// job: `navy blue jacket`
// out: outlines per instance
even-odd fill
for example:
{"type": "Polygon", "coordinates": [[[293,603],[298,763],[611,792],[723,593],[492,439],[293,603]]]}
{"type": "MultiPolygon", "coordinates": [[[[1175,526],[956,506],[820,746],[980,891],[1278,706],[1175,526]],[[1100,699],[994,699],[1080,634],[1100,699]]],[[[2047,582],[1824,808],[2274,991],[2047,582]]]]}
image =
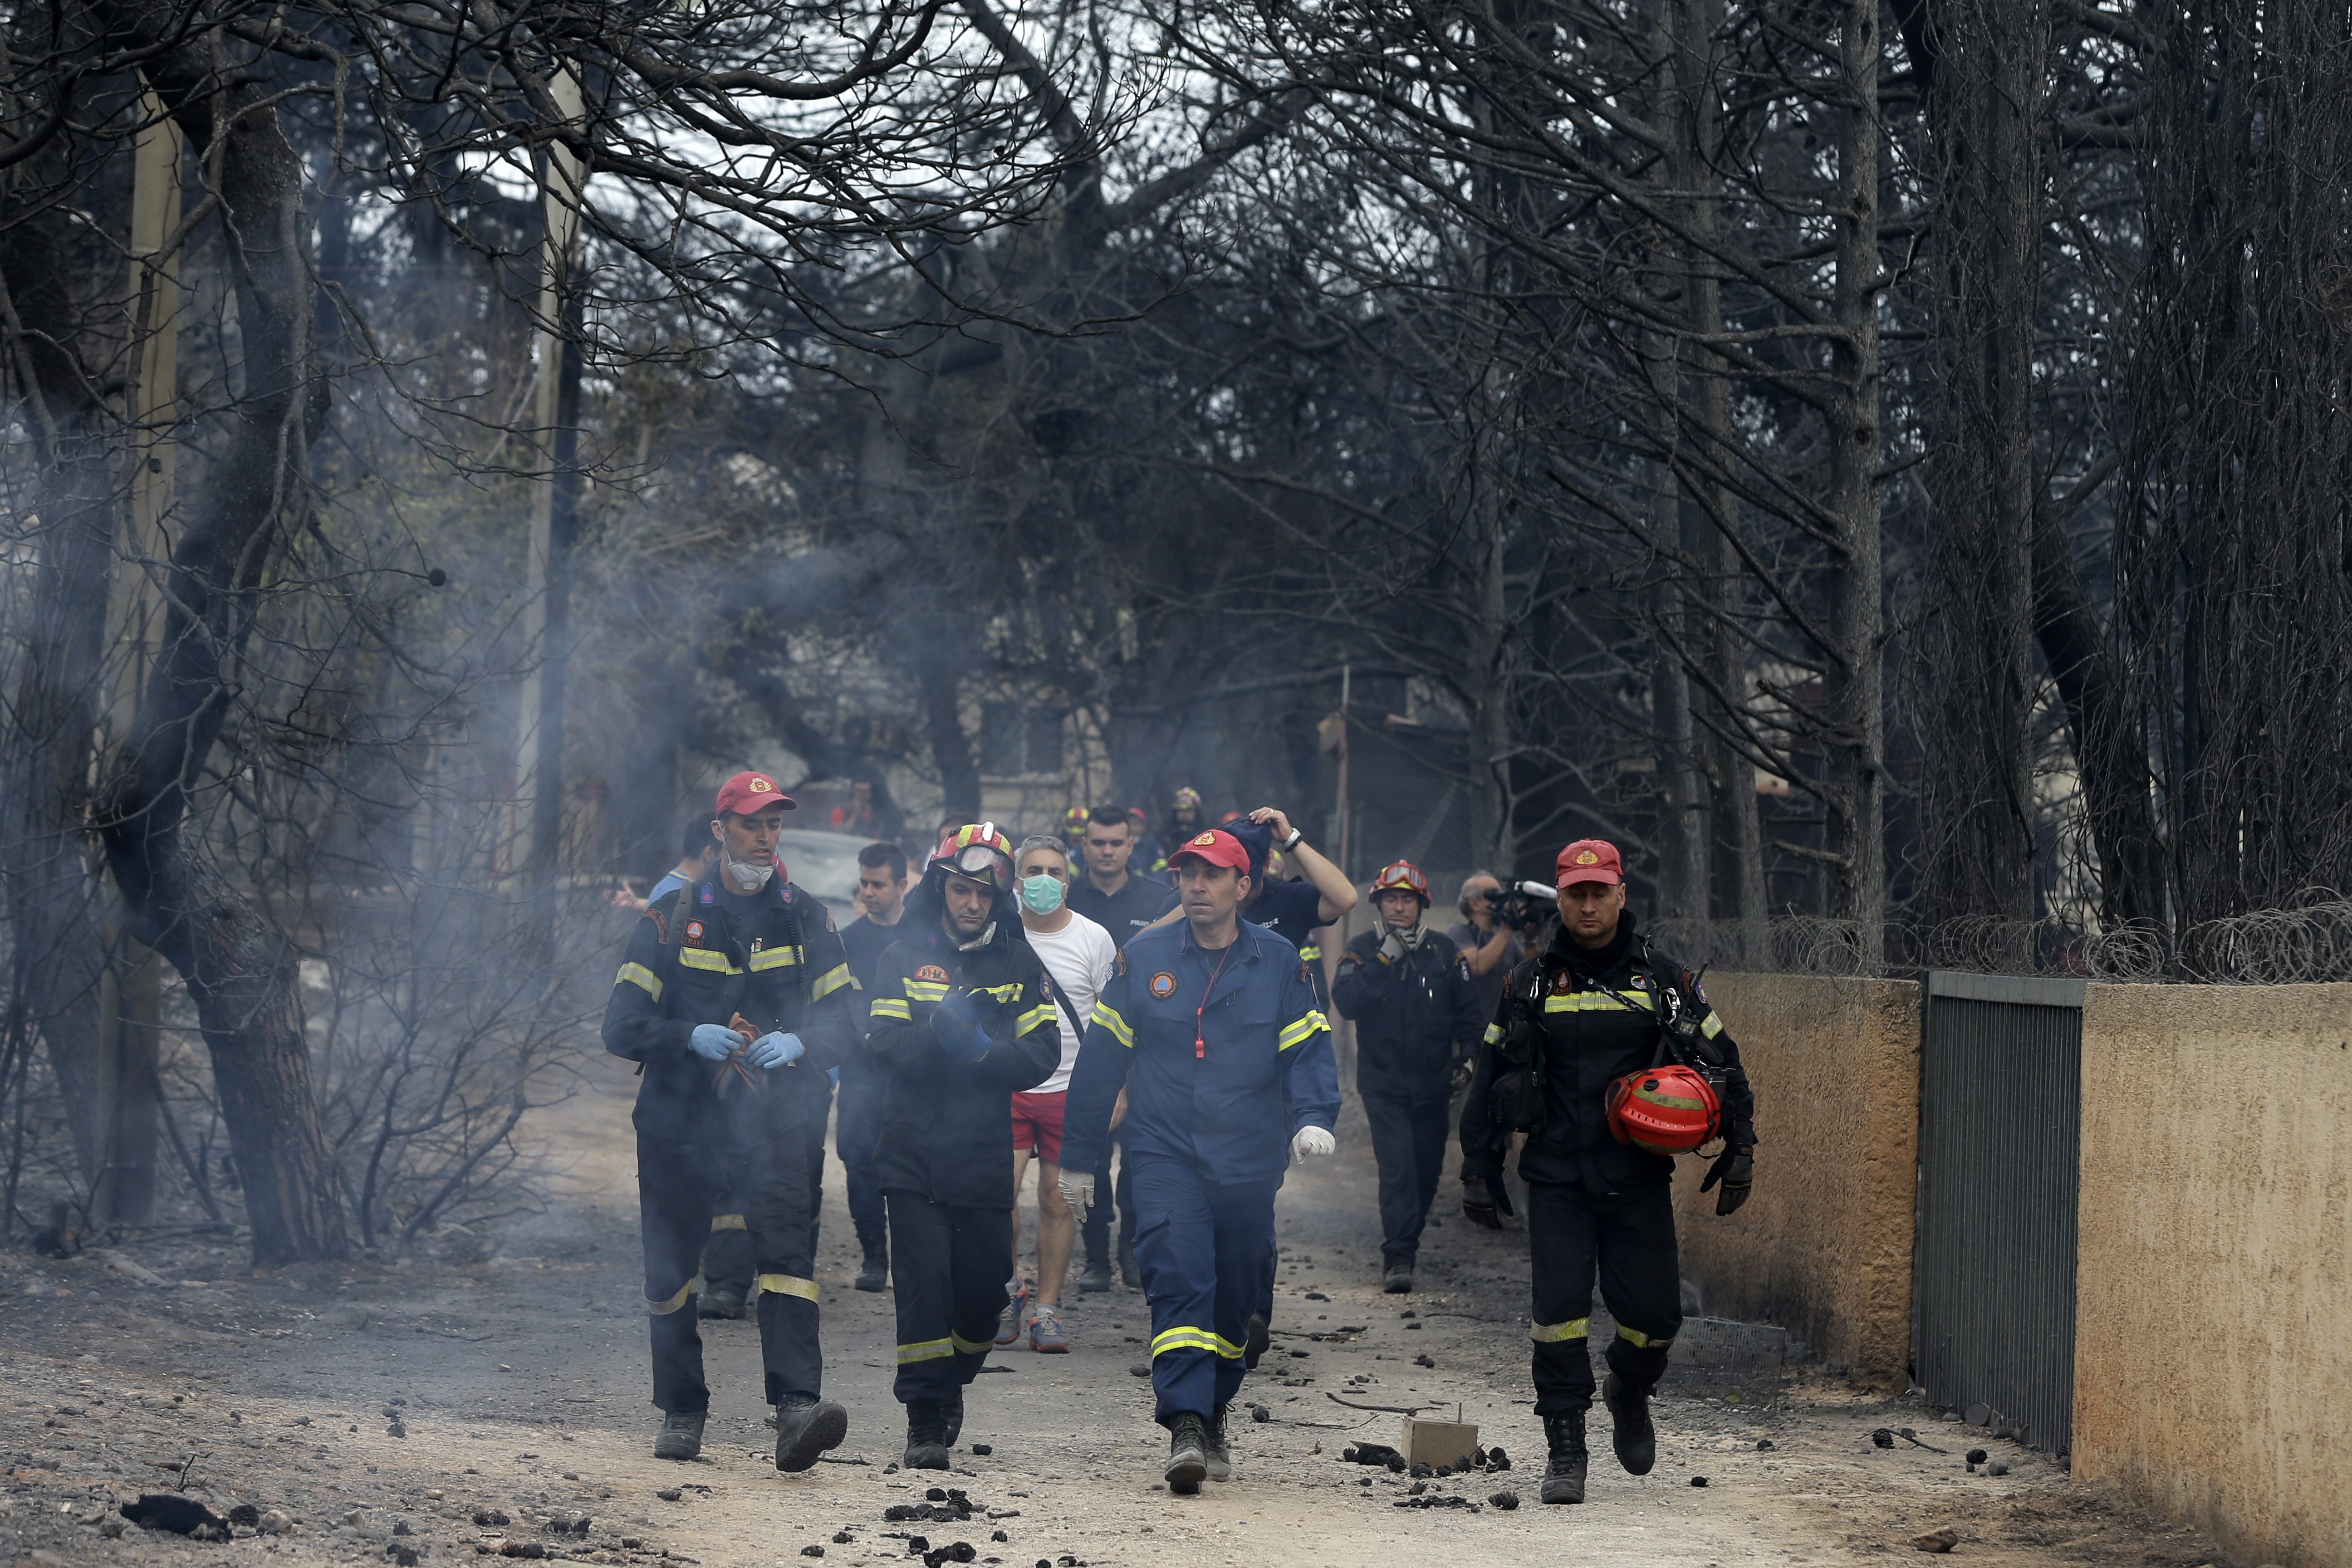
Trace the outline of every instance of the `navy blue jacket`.
{"type": "Polygon", "coordinates": [[[1341,1100],[1328,1026],[1297,949],[1268,929],[1243,920],[1234,946],[1222,954],[1196,948],[1185,921],[1131,938],[1087,1029],[1066,1104],[1063,1166],[1081,1174],[1097,1171],[1108,1138],[1109,1118],[1122,1085],[1129,1092],[1129,1112],[1119,1130],[1131,1156],[1189,1159],[1224,1184],[1278,1180],[1287,1167],[1291,1137],[1307,1125],[1333,1129],[1341,1100]]]}

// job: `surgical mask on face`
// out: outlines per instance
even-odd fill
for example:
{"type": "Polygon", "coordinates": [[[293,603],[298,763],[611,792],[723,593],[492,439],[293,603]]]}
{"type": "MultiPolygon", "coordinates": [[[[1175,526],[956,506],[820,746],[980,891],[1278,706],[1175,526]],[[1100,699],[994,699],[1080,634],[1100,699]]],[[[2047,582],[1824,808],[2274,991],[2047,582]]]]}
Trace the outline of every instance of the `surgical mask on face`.
{"type": "Polygon", "coordinates": [[[728,877],[732,884],[755,891],[762,889],[774,873],[774,864],[755,864],[737,860],[722,850],[722,858],[725,861],[728,877]]]}
{"type": "Polygon", "coordinates": [[[1025,908],[1034,914],[1046,915],[1062,907],[1066,897],[1066,890],[1060,879],[1048,874],[1040,873],[1022,879],[1020,885],[1021,898],[1025,908]]]}

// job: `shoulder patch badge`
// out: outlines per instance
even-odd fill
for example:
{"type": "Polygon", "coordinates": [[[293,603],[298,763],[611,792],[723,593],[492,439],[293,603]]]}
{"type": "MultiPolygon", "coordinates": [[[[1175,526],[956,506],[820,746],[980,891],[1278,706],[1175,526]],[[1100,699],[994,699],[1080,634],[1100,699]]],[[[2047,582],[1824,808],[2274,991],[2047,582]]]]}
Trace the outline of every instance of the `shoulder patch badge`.
{"type": "Polygon", "coordinates": [[[698,902],[706,906],[712,904],[715,900],[715,893],[711,884],[706,883],[701,885],[698,895],[698,902]]]}
{"type": "Polygon", "coordinates": [[[1555,994],[1566,994],[1571,989],[1572,976],[1564,970],[1554,975],[1551,988],[1555,994]]]}
{"type": "Polygon", "coordinates": [[[1163,1000],[1172,995],[1177,988],[1176,977],[1169,971],[1160,971],[1153,973],[1148,984],[1150,994],[1155,998],[1163,1000]]]}
{"type": "Polygon", "coordinates": [[[699,921],[690,921],[684,929],[687,942],[698,945],[704,934],[704,923],[699,921]]]}
{"type": "Polygon", "coordinates": [[[927,964],[918,968],[913,977],[918,980],[929,983],[945,984],[949,982],[950,976],[941,965],[927,964]]]}

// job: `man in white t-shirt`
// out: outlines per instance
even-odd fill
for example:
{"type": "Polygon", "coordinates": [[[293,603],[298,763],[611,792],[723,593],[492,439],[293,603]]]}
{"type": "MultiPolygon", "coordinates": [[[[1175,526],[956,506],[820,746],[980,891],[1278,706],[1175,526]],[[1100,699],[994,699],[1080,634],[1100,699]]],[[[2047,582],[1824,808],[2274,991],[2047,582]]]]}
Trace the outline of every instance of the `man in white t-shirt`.
{"type": "Polygon", "coordinates": [[[1033,1089],[1012,1095],[1015,1202],[1033,1152],[1041,1164],[1038,1206],[1038,1283],[1033,1302],[1021,1277],[1019,1213],[1016,1205],[1013,1226],[1012,1301],[1000,1323],[996,1343],[1009,1346],[1025,1328],[1034,1352],[1065,1354],[1070,1346],[1058,1318],[1059,1300],[1075,1247],[1076,1224],[1058,1188],[1065,1100],[1085,1029],[1117,960],[1117,948],[1105,927],[1068,909],[1066,898],[1073,875],[1067,848],[1058,837],[1035,836],[1022,842],[1015,858],[1016,889],[1025,937],[1062,994],[1057,1000],[1063,1051],[1056,1072],[1033,1089]]]}

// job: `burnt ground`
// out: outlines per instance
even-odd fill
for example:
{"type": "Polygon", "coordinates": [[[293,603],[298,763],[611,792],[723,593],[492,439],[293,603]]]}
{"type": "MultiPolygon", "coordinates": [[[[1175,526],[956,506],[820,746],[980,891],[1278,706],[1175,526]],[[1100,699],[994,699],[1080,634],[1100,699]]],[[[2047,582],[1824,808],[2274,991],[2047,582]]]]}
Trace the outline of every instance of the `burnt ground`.
{"type": "Polygon", "coordinates": [[[1549,1509],[1535,1502],[1542,1445],[1527,1384],[1524,1237],[1439,1221],[1412,1298],[1379,1294],[1371,1163],[1352,1103],[1337,1159],[1297,1173],[1284,1194],[1277,1351],[1244,1389],[1268,1419],[1235,1424],[1236,1480],[1181,1500],[1155,1487],[1165,1443],[1138,1376],[1150,1319],[1139,1293],[1071,1298],[1072,1354],[1000,1352],[975,1386],[954,1474],[899,1475],[889,1298],[848,1290],[854,1255],[833,1167],[822,1261],[830,1392],[851,1410],[850,1438],[829,1462],[789,1479],[770,1465],[751,1322],[705,1324],[716,1398],[704,1458],[683,1466],[652,1459],[625,1076],[598,1071],[586,1092],[542,1125],[568,1173],[548,1214],[503,1231],[486,1263],[433,1256],[253,1273],[225,1239],[162,1232],[65,1261],[0,1255],[0,1563],[458,1562],[504,1554],[620,1563],[782,1564],[821,1555],[837,1568],[922,1556],[1012,1565],[1355,1564],[1400,1552],[1469,1563],[1574,1560],[1597,1564],[1835,1563],[1912,1552],[1914,1536],[1949,1528],[1961,1555],[1991,1565],[2224,1563],[2210,1543],[2122,1510],[2033,1452],[1778,1359],[1778,1334],[1723,1326],[1685,1337],[1711,1365],[1680,1367],[1661,1392],[1659,1466],[1638,1480],[1616,1468],[1598,1422],[1590,1504],[1549,1509]],[[1398,1441],[1399,1416],[1339,1402],[1459,1409],[1514,1468],[1423,1482],[1342,1460],[1347,1444],[1398,1441]],[[225,1516],[242,1504],[285,1527],[209,1544],[124,1524],[118,1504],[174,1489],[225,1516]],[[956,1489],[942,1521],[886,1519],[935,1486],[956,1489]],[[1870,1442],[1878,1426],[1906,1427],[1948,1454],[1870,1442]],[[1984,1446],[2008,1474],[1968,1473],[1963,1452],[1984,1446]]]}

